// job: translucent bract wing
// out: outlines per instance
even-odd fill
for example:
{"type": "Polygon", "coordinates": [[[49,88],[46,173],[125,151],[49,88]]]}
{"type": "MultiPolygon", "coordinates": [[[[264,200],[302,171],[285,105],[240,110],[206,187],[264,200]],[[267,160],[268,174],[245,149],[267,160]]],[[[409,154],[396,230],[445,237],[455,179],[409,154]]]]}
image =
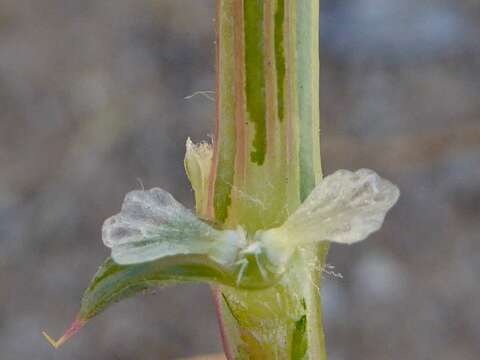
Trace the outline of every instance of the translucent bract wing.
{"type": "Polygon", "coordinates": [[[308,243],[326,240],[339,243],[350,244],[363,240],[381,227],[387,212],[396,202],[399,196],[399,189],[390,182],[382,178],[371,170],[362,169],[355,172],[340,170],[322,180],[303,203],[288,219],[281,229],[285,231],[289,239],[299,243],[308,243]]]}
{"type": "Polygon", "coordinates": [[[191,212],[178,202],[167,191],[157,188],[146,191],[133,191],[127,194],[122,205],[121,212],[111,217],[104,222],[102,236],[104,244],[112,249],[112,257],[118,264],[132,264],[146,262],[169,256],[196,254],[197,255],[206,255],[221,264],[226,265],[234,262],[239,248],[245,245],[245,234],[240,230],[218,230],[199,219],[191,212]]]}

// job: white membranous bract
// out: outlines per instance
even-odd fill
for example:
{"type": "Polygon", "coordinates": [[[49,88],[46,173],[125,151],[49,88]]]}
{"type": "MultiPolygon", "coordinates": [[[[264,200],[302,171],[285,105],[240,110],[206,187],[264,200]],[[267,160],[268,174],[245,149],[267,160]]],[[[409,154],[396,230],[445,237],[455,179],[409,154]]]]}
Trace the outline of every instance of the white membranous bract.
{"type": "Polygon", "coordinates": [[[350,244],[363,240],[381,227],[387,212],[396,202],[399,196],[399,191],[397,187],[370,170],[362,169],[355,172],[340,170],[322,180],[298,209],[280,227],[257,231],[251,239],[247,239],[246,235],[241,227],[234,230],[218,230],[200,219],[178,202],[167,192],[157,188],[146,191],[133,191],[127,194],[120,213],[105,221],[102,234],[105,245],[112,248],[112,257],[118,264],[131,264],[147,262],[166,257],[181,255],[206,255],[212,260],[227,268],[238,268],[237,286],[248,264],[247,257],[254,257],[262,275],[264,271],[260,256],[265,255],[273,272],[280,274],[284,272],[289,261],[296,250],[303,246],[322,241],[350,244]]]}
{"type": "Polygon", "coordinates": [[[112,249],[112,257],[118,264],[132,264],[146,262],[169,256],[184,255],[207,255],[217,262],[223,265],[228,265],[235,261],[238,250],[244,247],[246,243],[244,233],[239,230],[218,230],[196,217],[193,213],[178,202],[167,191],[157,188],[148,191],[140,190],[132,191],[126,195],[120,213],[111,217],[104,222],[102,236],[104,244],[112,249]]]}
{"type": "Polygon", "coordinates": [[[386,214],[398,199],[400,193],[398,188],[390,182],[382,178],[371,170],[363,169],[354,172],[343,170],[339,170],[321,181],[298,209],[292,214],[282,226],[261,232],[257,235],[258,241],[262,243],[271,262],[280,266],[285,266],[296,247],[322,241],[329,241],[344,244],[351,244],[365,239],[372,233],[380,229],[382,225],[386,214]]]}

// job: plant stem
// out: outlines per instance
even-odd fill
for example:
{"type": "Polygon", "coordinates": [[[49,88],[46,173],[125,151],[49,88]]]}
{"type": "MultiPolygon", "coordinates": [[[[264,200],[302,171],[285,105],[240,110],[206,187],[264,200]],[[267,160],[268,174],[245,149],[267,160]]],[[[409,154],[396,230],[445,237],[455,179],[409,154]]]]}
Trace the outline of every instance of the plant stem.
{"type": "MultiPolygon", "coordinates": [[[[231,228],[241,225],[251,237],[258,229],[266,229],[281,225],[306,197],[321,178],[319,131],[319,110],[318,85],[319,79],[318,34],[319,0],[217,0],[217,112],[214,159],[209,186],[209,216],[231,228]]],[[[299,251],[281,282],[268,290],[256,291],[243,291],[225,287],[218,288],[216,297],[223,330],[226,353],[230,359],[326,359],[322,322],[320,295],[320,275],[328,248],[317,246],[299,251]]]]}

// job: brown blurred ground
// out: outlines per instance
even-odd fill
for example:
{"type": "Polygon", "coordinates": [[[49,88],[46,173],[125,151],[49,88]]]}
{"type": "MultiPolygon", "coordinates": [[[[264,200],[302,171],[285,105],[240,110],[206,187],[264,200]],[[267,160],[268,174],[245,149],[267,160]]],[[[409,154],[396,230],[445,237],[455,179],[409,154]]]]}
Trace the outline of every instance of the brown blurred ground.
{"type": "MultiPolygon", "coordinates": [[[[41,337],[43,328],[58,336],[75,314],[81,294],[98,265],[108,253],[99,240],[102,220],[117,211],[124,193],[134,188],[160,186],[191,206],[192,195],[181,165],[186,137],[206,139],[213,129],[214,103],[200,95],[186,101],[184,97],[197,91],[214,89],[214,0],[0,0],[0,347],[2,360],[99,359],[104,360],[169,359],[221,351],[214,312],[207,286],[195,285],[159,290],[156,296],[141,297],[118,304],[93,321],[66,346],[55,353],[41,337]]],[[[401,186],[402,198],[388,218],[383,229],[369,241],[353,247],[333,247],[329,261],[344,278],[325,275],[324,294],[328,346],[331,360],[367,359],[372,360],[398,359],[473,360],[480,356],[480,239],[480,7],[476,1],[432,0],[419,3],[413,0],[322,0],[322,61],[321,94],[323,163],[327,174],[338,168],[371,167],[401,186]]]]}
{"type": "Polygon", "coordinates": [[[225,356],[223,355],[205,355],[207,356],[202,356],[186,359],[184,360],[225,360],[225,356]]]}

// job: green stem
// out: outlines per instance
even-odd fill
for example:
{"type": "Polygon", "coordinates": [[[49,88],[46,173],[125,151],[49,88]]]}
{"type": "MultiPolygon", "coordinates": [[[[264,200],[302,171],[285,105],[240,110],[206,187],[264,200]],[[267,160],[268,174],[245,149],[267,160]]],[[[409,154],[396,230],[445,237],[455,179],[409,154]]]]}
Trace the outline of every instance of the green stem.
{"type": "MultiPolygon", "coordinates": [[[[318,83],[319,79],[318,34],[319,0],[217,0],[217,37],[217,120],[214,159],[209,190],[209,216],[229,227],[243,226],[251,236],[256,230],[270,228],[282,224],[291,212],[295,210],[310,192],[321,177],[319,134],[319,114],[318,83]]],[[[290,269],[279,284],[267,290],[245,291],[224,287],[218,289],[217,297],[226,345],[226,354],[233,359],[326,359],[319,289],[321,270],[328,248],[317,247],[298,253],[292,261],[290,269]]]]}

